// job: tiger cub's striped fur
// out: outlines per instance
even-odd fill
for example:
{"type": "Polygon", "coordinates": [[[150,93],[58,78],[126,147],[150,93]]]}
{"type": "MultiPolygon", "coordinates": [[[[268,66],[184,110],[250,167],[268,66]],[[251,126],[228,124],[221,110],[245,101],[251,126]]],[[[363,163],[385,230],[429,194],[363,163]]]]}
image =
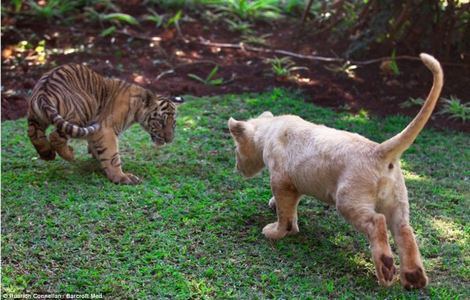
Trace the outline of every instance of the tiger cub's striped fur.
{"type": "Polygon", "coordinates": [[[156,146],[171,142],[174,136],[176,112],[176,106],[174,102],[182,102],[181,98],[172,98],[156,95],[150,91],[139,86],[116,79],[105,78],[83,65],[70,64],[58,67],[44,74],[37,83],[28,102],[28,134],[40,157],[45,160],[55,160],[56,153],[66,160],[73,160],[74,156],[72,148],[66,144],[69,138],[87,138],[89,151],[100,163],[108,178],[115,183],[136,184],[140,182],[139,178],[132,174],[122,172],[118,146],[118,135],[137,121],[150,135],[156,146]],[[55,130],[47,137],[45,132],[50,123],[56,126],[55,130]]]}

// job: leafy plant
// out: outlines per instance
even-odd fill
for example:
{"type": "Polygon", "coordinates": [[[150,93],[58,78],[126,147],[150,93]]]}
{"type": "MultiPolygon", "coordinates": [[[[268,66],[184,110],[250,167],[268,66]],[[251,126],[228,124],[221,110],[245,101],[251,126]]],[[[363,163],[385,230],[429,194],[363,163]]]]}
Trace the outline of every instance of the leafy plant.
{"type": "Polygon", "coordinates": [[[46,42],[45,40],[41,40],[34,49],[34,50],[37,54],[37,57],[36,61],[41,64],[44,64],[46,61],[47,56],[46,49],[46,42]]]}
{"type": "Polygon", "coordinates": [[[128,14],[118,12],[110,13],[102,13],[98,12],[94,9],[91,7],[86,7],[85,10],[86,11],[89,18],[93,20],[96,20],[101,22],[105,21],[114,23],[118,25],[122,23],[126,23],[132,25],[139,25],[139,23],[137,19],[136,19],[132,16],[128,14]]]}
{"type": "Polygon", "coordinates": [[[122,13],[110,13],[108,14],[100,14],[100,19],[104,21],[115,21],[119,23],[126,23],[132,25],[137,25],[140,23],[134,17],[128,14],[122,13]]]}
{"type": "Polygon", "coordinates": [[[180,9],[175,15],[168,20],[164,27],[167,28],[173,25],[176,27],[179,27],[179,22],[182,17],[182,12],[180,9]]]}
{"type": "Polygon", "coordinates": [[[468,120],[470,120],[470,103],[461,103],[461,100],[454,96],[450,96],[450,98],[441,98],[443,102],[444,102],[440,111],[438,112],[441,114],[445,114],[449,115],[449,118],[453,119],[457,119],[460,120],[465,123],[468,120]]]}
{"type": "Polygon", "coordinates": [[[23,3],[23,0],[10,0],[10,2],[13,6],[16,13],[20,11],[23,3]]]}
{"type": "Polygon", "coordinates": [[[398,65],[396,61],[396,50],[394,49],[392,53],[391,58],[390,64],[389,66],[392,71],[394,75],[399,75],[400,73],[400,69],[399,71],[398,65]]]}
{"type": "Polygon", "coordinates": [[[115,33],[117,29],[116,26],[113,25],[107,28],[102,31],[101,30],[100,36],[105,37],[111,35],[115,33]]]}
{"type": "Polygon", "coordinates": [[[236,21],[227,18],[223,20],[228,24],[228,29],[233,32],[238,32],[244,34],[248,34],[253,32],[251,28],[251,26],[248,22],[241,20],[234,20],[236,21]]]}
{"type": "Polygon", "coordinates": [[[18,43],[15,48],[15,51],[20,52],[25,52],[25,51],[33,48],[35,46],[28,41],[25,40],[18,43]]]}
{"type": "MultiPolygon", "coordinates": [[[[346,55],[356,55],[376,49],[373,45],[380,45],[391,48],[402,45],[406,45],[408,51],[423,49],[429,45],[447,45],[439,47],[434,47],[434,54],[442,54],[443,58],[457,55],[469,47],[468,29],[469,15],[469,1],[393,1],[389,0],[385,1],[372,1],[340,1],[343,7],[344,14],[333,14],[339,23],[334,26],[335,31],[338,27],[340,32],[350,38],[350,45],[346,55]],[[432,22],[433,26],[426,26],[432,22]],[[419,33],[418,37],[415,33],[419,33]]],[[[328,1],[334,3],[339,1],[328,1]]]]}
{"type": "Polygon", "coordinates": [[[251,0],[253,1],[245,0],[213,0],[207,2],[211,3],[218,10],[231,16],[239,18],[243,20],[252,19],[274,19],[280,17],[280,9],[277,7],[278,1],[274,0],[251,0]]]}
{"type": "Polygon", "coordinates": [[[276,58],[268,59],[268,61],[271,65],[271,68],[276,77],[289,77],[291,76],[293,71],[300,70],[308,70],[308,68],[300,66],[296,66],[292,59],[288,57],[281,57],[283,58],[274,57],[276,58]]]}
{"type": "Polygon", "coordinates": [[[408,100],[405,101],[398,105],[402,108],[409,108],[414,106],[418,106],[420,107],[424,104],[425,100],[419,97],[417,98],[409,97],[408,100]]]}
{"type": "Polygon", "coordinates": [[[147,21],[153,22],[156,26],[156,27],[160,27],[162,24],[164,19],[164,15],[160,15],[152,9],[148,9],[148,10],[150,14],[145,16],[144,17],[143,19],[147,21]]]}
{"type": "Polygon", "coordinates": [[[21,57],[28,60],[33,61],[38,64],[43,64],[46,62],[47,58],[46,45],[46,41],[44,40],[40,40],[36,46],[28,41],[22,41],[17,44],[15,48],[15,52],[22,53],[21,57]]]}
{"type": "Polygon", "coordinates": [[[248,44],[254,45],[267,46],[268,44],[266,38],[272,34],[267,34],[259,36],[258,35],[250,34],[245,34],[243,35],[242,36],[242,42],[248,44]]]}
{"type": "MultiPolygon", "coordinates": [[[[48,0],[44,5],[40,5],[34,1],[30,0],[28,4],[31,8],[34,14],[40,18],[44,18],[49,20],[55,17],[63,17],[67,13],[73,10],[77,3],[74,1],[48,0]]],[[[16,10],[16,5],[15,8],[16,10]]]]}
{"type": "Polygon", "coordinates": [[[305,8],[306,3],[304,3],[308,1],[300,0],[285,0],[287,1],[283,1],[282,9],[285,13],[290,14],[294,14],[296,15],[302,13],[305,8]]]}
{"type": "Polygon", "coordinates": [[[218,21],[222,18],[223,18],[223,15],[219,13],[215,13],[210,10],[204,9],[206,10],[202,10],[201,14],[201,18],[209,23],[212,23],[218,21]]]}
{"type": "Polygon", "coordinates": [[[162,8],[166,10],[171,9],[175,10],[177,9],[181,9],[187,6],[191,6],[193,1],[187,0],[145,0],[144,3],[145,5],[150,4],[155,4],[162,8]]]}
{"type": "Polygon", "coordinates": [[[336,74],[337,74],[348,77],[349,78],[355,78],[355,69],[357,69],[357,65],[351,64],[350,60],[345,62],[345,63],[341,65],[335,64],[325,66],[324,68],[336,74]]]}
{"type": "Polygon", "coordinates": [[[188,74],[188,78],[189,77],[195,80],[203,83],[207,85],[215,85],[213,86],[221,85],[225,83],[223,78],[219,78],[215,79],[214,77],[215,77],[218,71],[218,66],[216,65],[210,72],[206,78],[204,79],[194,74],[188,74]]]}

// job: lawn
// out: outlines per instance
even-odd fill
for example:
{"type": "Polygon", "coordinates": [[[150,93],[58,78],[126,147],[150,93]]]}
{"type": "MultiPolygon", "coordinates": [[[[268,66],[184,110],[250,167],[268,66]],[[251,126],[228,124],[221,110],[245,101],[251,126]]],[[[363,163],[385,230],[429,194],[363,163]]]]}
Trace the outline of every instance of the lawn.
{"type": "Polygon", "coordinates": [[[470,176],[470,162],[469,135],[456,132],[441,132],[425,129],[401,160],[410,196],[411,222],[415,230],[430,281],[429,287],[422,291],[404,291],[397,281],[389,290],[377,285],[366,238],[340,217],[334,209],[310,197],[303,198],[299,206],[299,234],[274,243],[265,239],[261,233],[263,226],[275,220],[275,215],[268,207],[270,190],[267,171],[252,179],[245,179],[235,171],[234,146],[225,124],[230,115],[241,120],[270,109],[275,114],[297,114],[310,121],[356,132],[379,142],[400,131],[411,120],[407,117],[391,116],[385,119],[376,119],[363,112],[356,114],[338,112],[304,103],[301,94],[278,89],[261,94],[230,95],[207,98],[185,97],[188,101],[180,106],[175,141],[164,148],[154,149],[148,135],[136,124],[120,138],[124,170],[143,177],[143,184],[135,186],[121,186],[111,183],[101,172],[97,163],[87,154],[85,141],[73,140],[77,162],[69,163],[60,159],[50,162],[39,160],[27,137],[25,119],[2,122],[2,291],[15,293],[46,292],[101,293],[112,298],[169,298],[176,299],[199,298],[232,298],[237,299],[270,298],[282,299],[355,298],[365,299],[388,298],[453,298],[468,299],[470,295],[470,224],[469,220],[470,176]]]}

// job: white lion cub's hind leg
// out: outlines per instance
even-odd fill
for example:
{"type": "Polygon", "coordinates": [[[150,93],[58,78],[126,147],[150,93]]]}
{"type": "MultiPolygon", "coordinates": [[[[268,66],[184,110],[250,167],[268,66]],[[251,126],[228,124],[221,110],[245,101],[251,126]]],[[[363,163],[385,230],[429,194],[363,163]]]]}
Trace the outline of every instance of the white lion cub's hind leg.
{"type": "Polygon", "coordinates": [[[345,189],[338,192],[337,202],[336,205],[338,210],[344,218],[356,227],[360,231],[366,234],[370,243],[372,256],[376,270],[376,275],[381,285],[390,286],[394,280],[396,269],[393,262],[393,257],[388,240],[386,218],[384,215],[376,212],[370,195],[362,195],[355,190],[345,189]]]}
{"type": "Polygon", "coordinates": [[[399,203],[401,204],[388,211],[390,222],[390,227],[397,246],[400,258],[400,277],[401,283],[406,289],[415,288],[424,288],[428,283],[428,279],[422,262],[420,252],[412,228],[409,223],[408,219],[409,211],[407,197],[405,201],[399,203]]]}
{"type": "Polygon", "coordinates": [[[280,239],[289,234],[294,234],[299,231],[297,221],[297,207],[300,197],[300,195],[295,187],[289,181],[281,179],[276,179],[276,176],[271,176],[271,183],[273,194],[274,195],[269,202],[270,207],[275,208],[277,213],[278,220],[274,223],[269,224],[264,227],[262,232],[267,238],[275,240],[280,239]]]}

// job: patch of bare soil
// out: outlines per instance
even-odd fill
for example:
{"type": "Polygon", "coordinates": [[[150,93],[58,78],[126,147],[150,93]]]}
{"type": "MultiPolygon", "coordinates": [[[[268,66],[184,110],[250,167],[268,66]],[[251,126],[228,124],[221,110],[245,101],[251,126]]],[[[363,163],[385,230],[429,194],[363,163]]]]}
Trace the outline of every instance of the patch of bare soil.
{"type": "MultiPolygon", "coordinates": [[[[4,23],[13,22],[17,31],[2,32],[2,120],[20,118],[26,114],[26,98],[42,73],[55,66],[67,63],[85,63],[101,74],[116,77],[145,86],[157,92],[175,95],[191,94],[197,96],[231,93],[258,92],[282,86],[302,90],[307,102],[353,112],[363,109],[380,116],[399,114],[414,116],[420,107],[403,105],[409,98],[425,98],[432,84],[432,74],[418,61],[398,60],[400,75],[395,75],[380,67],[380,63],[359,66],[349,78],[345,72],[334,72],[335,64],[297,58],[292,58],[296,66],[307,67],[293,72],[289,78],[275,77],[267,59],[275,57],[272,53],[256,52],[243,49],[208,46],[197,42],[203,40],[219,43],[238,44],[241,40],[240,34],[230,32],[222,26],[194,19],[181,24],[181,36],[174,27],[166,29],[143,23],[140,27],[122,28],[111,37],[101,37],[102,28],[98,25],[77,22],[69,26],[26,20],[3,19],[4,23]],[[205,79],[215,65],[220,66],[214,78],[223,78],[224,83],[220,85],[205,84],[189,77],[190,73],[205,79]],[[33,46],[45,39],[47,52],[44,65],[39,63],[41,59],[33,46]],[[18,53],[17,44],[24,40],[31,41],[33,48],[18,53]]],[[[341,41],[330,43],[329,34],[315,35],[306,28],[300,30],[297,22],[284,20],[274,23],[261,23],[256,25],[256,37],[266,35],[264,48],[281,49],[305,55],[321,55],[330,57],[344,50],[341,41]]],[[[443,64],[446,81],[442,95],[447,98],[453,95],[464,101],[469,101],[470,68],[461,65],[443,64]]],[[[440,129],[449,129],[470,132],[470,125],[457,120],[453,120],[435,112],[428,125],[440,129]]]]}

